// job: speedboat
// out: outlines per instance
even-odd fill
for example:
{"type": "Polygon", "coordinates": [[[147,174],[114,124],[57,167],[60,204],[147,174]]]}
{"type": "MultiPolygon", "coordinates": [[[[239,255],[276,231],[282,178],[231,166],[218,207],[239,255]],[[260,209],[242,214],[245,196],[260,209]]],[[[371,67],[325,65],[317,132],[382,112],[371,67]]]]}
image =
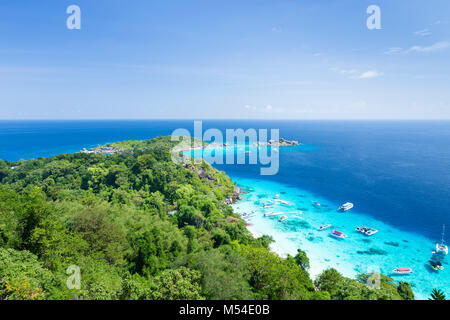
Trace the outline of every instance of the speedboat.
{"type": "Polygon", "coordinates": [[[348,236],[338,231],[334,230],[329,234],[332,236],[340,239],[344,239],[348,236]]]}
{"type": "Polygon", "coordinates": [[[326,224],[321,226],[317,229],[321,231],[331,227],[333,225],[329,224],[326,224]]]}
{"type": "Polygon", "coordinates": [[[436,271],[440,271],[444,270],[444,268],[439,260],[435,261],[437,260],[430,260],[429,263],[430,263],[430,267],[434,270],[436,271]]]}
{"type": "Polygon", "coordinates": [[[445,243],[444,237],[445,235],[445,225],[443,225],[442,238],[440,243],[436,243],[436,251],[433,253],[439,254],[443,254],[448,255],[448,247],[445,243]]]}
{"type": "Polygon", "coordinates": [[[366,235],[370,236],[378,232],[378,230],[376,229],[360,226],[361,227],[356,228],[356,231],[360,232],[366,235]]]}
{"type": "Polygon", "coordinates": [[[282,222],[288,219],[288,216],[284,216],[280,217],[281,218],[277,221],[282,222]]]}
{"type": "Polygon", "coordinates": [[[275,206],[275,204],[267,204],[265,205],[264,205],[260,208],[269,208],[275,206]]]}
{"type": "Polygon", "coordinates": [[[271,216],[278,215],[282,214],[279,212],[267,212],[269,213],[264,213],[265,218],[266,217],[271,216]]]}
{"type": "Polygon", "coordinates": [[[319,202],[315,201],[313,202],[313,206],[317,208],[318,209],[322,208],[321,207],[321,204],[319,202]]]}
{"type": "Polygon", "coordinates": [[[346,203],[342,205],[338,208],[338,211],[344,212],[350,210],[354,207],[354,204],[349,202],[346,203]]]}
{"type": "Polygon", "coordinates": [[[405,268],[399,268],[395,269],[392,271],[393,273],[402,274],[408,274],[413,273],[413,270],[411,268],[407,267],[405,268]]]}

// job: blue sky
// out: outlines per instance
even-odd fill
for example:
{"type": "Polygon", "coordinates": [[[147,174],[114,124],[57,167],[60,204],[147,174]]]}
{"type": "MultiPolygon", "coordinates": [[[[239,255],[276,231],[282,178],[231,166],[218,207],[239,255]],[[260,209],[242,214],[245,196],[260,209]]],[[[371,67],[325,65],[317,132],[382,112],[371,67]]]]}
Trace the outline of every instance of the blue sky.
{"type": "Polygon", "coordinates": [[[126,119],[170,118],[305,119],[450,119],[450,2],[446,0],[425,1],[349,0],[296,1],[280,0],[177,0],[77,0],[20,0],[1,0],[0,5],[0,119],[126,119]],[[73,3],[81,8],[81,30],[67,30],[66,25],[66,8],[73,3]],[[370,30],[366,27],[367,7],[373,3],[381,8],[381,30],[370,30]]]}

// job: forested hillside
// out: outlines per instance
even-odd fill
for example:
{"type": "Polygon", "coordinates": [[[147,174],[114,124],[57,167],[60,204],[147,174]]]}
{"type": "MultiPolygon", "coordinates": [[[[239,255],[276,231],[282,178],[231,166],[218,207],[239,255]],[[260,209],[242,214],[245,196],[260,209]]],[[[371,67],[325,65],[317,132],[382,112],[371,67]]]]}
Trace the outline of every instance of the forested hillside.
{"type": "Polygon", "coordinates": [[[301,249],[295,257],[281,258],[267,249],[272,239],[266,236],[256,239],[247,231],[245,223],[232,209],[226,200],[236,198],[235,186],[229,178],[206,163],[196,164],[189,162],[177,164],[172,161],[170,151],[174,144],[169,137],[162,137],[147,141],[133,141],[107,145],[127,150],[120,154],[64,154],[49,158],[16,162],[0,161],[0,299],[411,299],[413,295],[408,283],[397,285],[388,277],[381,277],[381,289],[370,289],[365,285],[368,275],[362,275],[356,280],[347,279],[333,269],[327,270],[313,282],[308,275],[309,260],[301,249]],[[66,284],[68,278],[67,267],[75,265],[81,270],[81,289],[69,289],[66,284]]]}

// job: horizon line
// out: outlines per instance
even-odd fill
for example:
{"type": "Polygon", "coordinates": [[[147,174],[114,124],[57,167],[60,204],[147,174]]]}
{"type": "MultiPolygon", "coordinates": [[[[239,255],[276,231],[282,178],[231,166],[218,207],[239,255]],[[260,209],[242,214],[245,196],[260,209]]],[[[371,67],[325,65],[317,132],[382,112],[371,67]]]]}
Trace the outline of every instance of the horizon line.
{"type": "Polygon", "coordinates": [[[277,119],[255,118],[184,118],[76,118],[72,119],[64,118],[22,118],[20,119],[13,118],[9,119],[0,119],[0,121],[450,121],[450,118],[426,118],[422,119],[418,118],[310,118],[306,119],[302,118],[281,118],[277,119]]]}

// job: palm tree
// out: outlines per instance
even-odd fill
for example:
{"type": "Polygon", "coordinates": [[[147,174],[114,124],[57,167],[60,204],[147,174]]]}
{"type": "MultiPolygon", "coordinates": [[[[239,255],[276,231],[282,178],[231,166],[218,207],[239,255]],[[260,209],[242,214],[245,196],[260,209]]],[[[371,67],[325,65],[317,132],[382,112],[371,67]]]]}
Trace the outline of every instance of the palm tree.
{"type": "Polygon", "coordinates": [[[439,289],[434,288],[431,293],[431,298],[428,300],[445,300],[446,297],[443,291],[439,289]]]}

